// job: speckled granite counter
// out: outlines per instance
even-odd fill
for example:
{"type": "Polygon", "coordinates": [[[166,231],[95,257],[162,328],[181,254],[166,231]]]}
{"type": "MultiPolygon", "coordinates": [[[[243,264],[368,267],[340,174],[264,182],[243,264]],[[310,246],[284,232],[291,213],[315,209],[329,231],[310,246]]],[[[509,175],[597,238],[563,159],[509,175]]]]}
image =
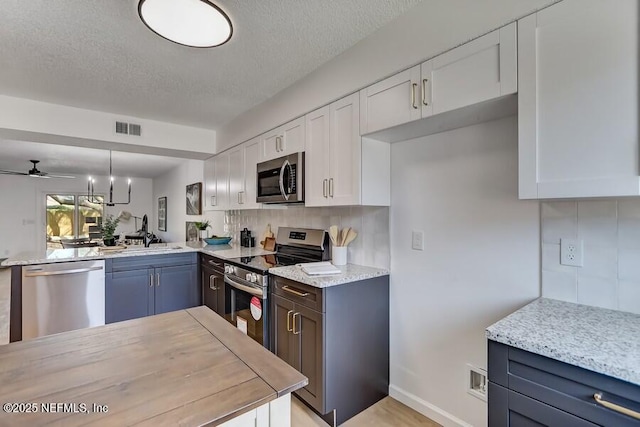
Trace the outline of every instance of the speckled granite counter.
{"type": "Polygon", "coordinates": [[[271,251],[266,251],[261,248],[248,248],[237,245],[204,245],[200,243],[182,242],[184,243],[169,243],[165,245],[155,245],[150,248],[135,246],[119,251],[109,250],[103,251],[101,247],[96,247],[69,249],[50,249],[40,252],[29,252],[21,253],[2,262],[2,266],[26,265],[98,259],[138,256],[159,255],[192,252],[200,252],[226,259],[247,256],[255,256],[275,253],[271,251]]]}
{"type": "Polygon", "coordinates": [[[540,298],[487,328],[486,335],[488,339],[544,356],[635,384],[640,386],[640,315],[559,301],[545,298],[540,298]]]}
{"type": "Polygon", "coordinates": [[[389,275],[389,270],[350,264],[343,266],[335,266],[343,272],[340,274],[325,276],[310,276],[303,272],[300,267],[296,265],[292,266],[270,268],[268,273],[320,288],[324,288],[356,281],[363,280],[375,277],[389,275]]]}

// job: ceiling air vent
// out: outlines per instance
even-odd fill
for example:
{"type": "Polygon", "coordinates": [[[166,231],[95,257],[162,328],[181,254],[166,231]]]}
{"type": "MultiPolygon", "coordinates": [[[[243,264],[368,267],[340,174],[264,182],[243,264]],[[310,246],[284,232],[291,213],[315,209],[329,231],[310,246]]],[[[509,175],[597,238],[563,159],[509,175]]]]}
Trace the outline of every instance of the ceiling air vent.
{"type": "Polygon", "coordinates": [[[121,122],[116,121],[116,134],[126,134],[136,136],[141,136],[141,125],[129,123],[121,122]]]}
{"type": "Polygon", "coordinates": [[[138,124],[131,124],[130,122],[129,127],[129,134],[132,135],[137,136],[141,136],[141,126],[138,124]]]}
{"type": "Polygon", "coordinates": [[[116,125],[116,133],[121,134],[128,134],[128,124],[123,122],[118,122],[117,120],[116,125]]]}

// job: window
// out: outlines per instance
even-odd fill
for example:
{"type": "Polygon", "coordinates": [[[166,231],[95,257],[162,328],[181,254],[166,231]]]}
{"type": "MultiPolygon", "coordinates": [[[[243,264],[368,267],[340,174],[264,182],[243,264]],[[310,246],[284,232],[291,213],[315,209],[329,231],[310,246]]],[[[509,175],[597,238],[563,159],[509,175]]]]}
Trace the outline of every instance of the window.
{"type": "MultiPolygon", "coordinates": [[[[90,240],[100,235],[97,230],[101,223],[104,205],[100,203],[92,203],[86,195],[72,194],[46,194],[46,230],[47,248],[62,248],[61,241],[74,241],[74,239],[81,239],[90,240]]],[[[94,198],[99,202],[103,202],[103,196],[97,195],[94,198]]]]}

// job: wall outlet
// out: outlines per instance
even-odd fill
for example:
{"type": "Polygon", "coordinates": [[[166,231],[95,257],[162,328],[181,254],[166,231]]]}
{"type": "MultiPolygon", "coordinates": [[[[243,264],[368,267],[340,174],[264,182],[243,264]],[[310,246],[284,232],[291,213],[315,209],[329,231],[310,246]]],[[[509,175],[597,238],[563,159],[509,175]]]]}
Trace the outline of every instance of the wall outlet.
{"type": "Polygon", "coordinates": [[[412,234],[412,249],[421,251],[424,250],[424,235],[422,231],[413,231],[412,234]]]}
{"type": "Polygon", "coordinates": [[[560,254],[560,264],[570,266],[574,266],[583,267],[583,240],[573,239],[565,239],[561,239],[560,254]]]}
{"type": "Polygon", "coordinates": [[[467,372],[467,384],[466,386],[467,392],[473,396],[485,401],[487,400],[487,391],[488,385],[487,378],[487,374],[486,370],[476,367],[470,364],[466,364],[467,372]]]}

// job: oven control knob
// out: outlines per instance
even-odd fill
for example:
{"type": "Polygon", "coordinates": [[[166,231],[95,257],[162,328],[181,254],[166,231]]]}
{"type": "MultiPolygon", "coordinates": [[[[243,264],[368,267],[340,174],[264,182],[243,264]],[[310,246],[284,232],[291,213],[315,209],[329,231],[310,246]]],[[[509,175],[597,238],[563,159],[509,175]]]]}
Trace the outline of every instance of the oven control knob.
{"type": "Polygon", "coordinates": [[[257,273],[251,273],[251,277],[250,281],[253,283],[254,283],[258,282],[258,278],[256,274],[257,273]]]}
{"type": "Polygon", "coordinates": [[[229,265],[225,265],[225,273],[230,274],[234,273],[233,272],[233,267],[229,265]]]}
{"type": "Polygon", "coordinates": [[[246,273],[245,277],[245,281],[246,280],[250,282],[251,282],[251,273],[246,273]]]}

